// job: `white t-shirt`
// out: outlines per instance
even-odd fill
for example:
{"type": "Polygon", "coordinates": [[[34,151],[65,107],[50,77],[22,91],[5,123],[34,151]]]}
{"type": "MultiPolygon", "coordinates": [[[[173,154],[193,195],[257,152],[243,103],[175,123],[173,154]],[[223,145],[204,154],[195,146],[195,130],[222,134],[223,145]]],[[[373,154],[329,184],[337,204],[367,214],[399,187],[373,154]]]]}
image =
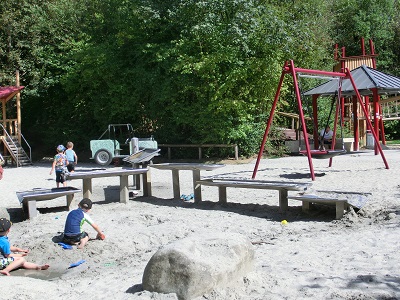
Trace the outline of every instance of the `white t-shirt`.
{"type": "Polygon", "coordinates": [[[334,131],[330,130],[327,132],[325,132],[325,129],[322,129],[320,133],[320,136],[327,140],[332,139],[333,136],[333,132],[334,131]]]}

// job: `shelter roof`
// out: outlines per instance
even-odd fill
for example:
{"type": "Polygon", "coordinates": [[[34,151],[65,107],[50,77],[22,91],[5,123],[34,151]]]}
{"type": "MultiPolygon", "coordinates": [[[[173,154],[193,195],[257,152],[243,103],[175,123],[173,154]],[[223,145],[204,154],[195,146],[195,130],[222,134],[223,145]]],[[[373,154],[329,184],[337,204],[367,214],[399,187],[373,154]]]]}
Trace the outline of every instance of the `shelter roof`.
{"type": "Polygon", "coordinates": [[[5,87],[0,87],[0,100],[6,102],[11,99],[25,87],[23,86],[3,86],[5,87]]]}
{"type": "MultiPolygon", "coordinates": [[[[373,96],[372,89],[376,88],[379,94],[396,94],[400,93],[400,78],[378,71],[365,65],[363,65],[351,71],[351,74],[354,80],[356,86],[360,94],[364,96],[373,96]]],[[[304,95],[333,95],[337,93],[338,85],[338,80],[335,78],[327,82],[305,92],[304,95]]],[[[342,96],[350,96],[355,95],[355,93],[352,85],[350,79],[343,79],[342,84],[342,96]]]]}

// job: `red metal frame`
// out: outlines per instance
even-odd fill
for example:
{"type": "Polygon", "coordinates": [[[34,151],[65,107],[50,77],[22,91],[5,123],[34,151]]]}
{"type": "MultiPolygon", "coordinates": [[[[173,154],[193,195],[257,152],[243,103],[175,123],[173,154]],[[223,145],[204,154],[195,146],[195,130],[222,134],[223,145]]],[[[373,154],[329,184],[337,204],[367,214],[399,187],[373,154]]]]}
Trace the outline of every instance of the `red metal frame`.
{"type": "MultiPolygon", "coordinates": [[[[312,180],[315,180],[315,176],[311,154],[310,146],[308,140],[308,135],[303,110],[300,91],[297,80],[297,72],[307,74],[316,75],[320,75],[343,78],[350,79],[351,83],[356,94],[356,96],[362,108],[367,121],[375,140],[376,150],[379,150],[387,170],[389,167],[381,147],[379,143],[379,139],[374,128],[371,123],[370,119],[368,117],[368,113],[356,86],[350,71],[346,68],[344,73],[298,68],[295,67],[293,60],[285,62],[271,109],[267,125],[260,148],[255,166],[252,175],[252,179],[255,179],[256,175],[268,135],[269,131],[271,127],[275,111],[279,98],[285,75],[290,74],[293,79],[293,84],[295,91],[296,98],[299,110],[299,116],[302,126],[308,161],[312,180]]],[[[338,105],[336,107],[334,132],[336,132],[337,121],[339,110],[338,105]]],[[[341,83],[339,87],[338,99],[341,99],[341,83]]],[[[332,144],[332,149],[334,149],[335,141],[335,136],[334,134],[332,144]]],[[[332,163],[332,158],[330,158],[330,167],[332,163]]]]}

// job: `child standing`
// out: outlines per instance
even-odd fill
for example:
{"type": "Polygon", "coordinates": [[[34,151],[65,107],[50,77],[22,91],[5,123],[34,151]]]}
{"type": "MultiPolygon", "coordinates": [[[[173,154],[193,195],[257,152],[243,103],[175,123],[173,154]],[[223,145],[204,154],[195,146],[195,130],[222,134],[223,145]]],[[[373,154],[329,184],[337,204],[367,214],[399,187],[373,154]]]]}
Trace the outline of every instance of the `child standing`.
{"type": "Polygon", "coordinates": [[[66,180],[64,174],[64,169],[65,165],[68,165],[68,161],[64,153],[65,147],[62,145],[58,145],[57,148],[57,153],[54,157],[54,158],[50,174],[50,176],[55,169],[56,177],[56,179],[57,189],[59,186],[61,182],[65,188],[67,185],[66,180]]]}
{"type": "Polygon", "coordinates": [[[97,238],[104,240],[105,236],[97,224],[96,225],[88,214],[88,213],[92,207],[92,202],[89,198],[85,198],[80,201],[77,209],[73,210],[68,214],[65,225],[64,233],[63,242],[72,245],[78,244],[77,249],[83,249],[85,245],[89,240],[89,236],[86,232],[82,230],[82,226],[85,221],[90,224],[97,233],[97,238]]]}
{"type": "Polygon", "coordinates": [[[75,170],[75,165],[77,164],[78,160],[78,158],[74,150],[73,149],[74,146],[72,142],[68,142],[67,145],[67,149],[65,152],[66,158],[67,156],[68,164],[67,166],[68,172],[74,172],[75,170]]]}
{"type": "Polygon", "coordinates": [[[48,264],[43,265],[39,265],[32,263],[26,261],[24,257],[28,254],[29,250],[18,248],[10,245],[7,234],[11,231],[10,230],[12,223],[8,219],[4,218],[0,218],[0,273],[4,275],[10,276],[10,271],[20,268],[30,269],[37,270],[45,270],[49,268],[48,264]],[[21,252],[19,253],[11,253],[13,252],[21,252]]]}

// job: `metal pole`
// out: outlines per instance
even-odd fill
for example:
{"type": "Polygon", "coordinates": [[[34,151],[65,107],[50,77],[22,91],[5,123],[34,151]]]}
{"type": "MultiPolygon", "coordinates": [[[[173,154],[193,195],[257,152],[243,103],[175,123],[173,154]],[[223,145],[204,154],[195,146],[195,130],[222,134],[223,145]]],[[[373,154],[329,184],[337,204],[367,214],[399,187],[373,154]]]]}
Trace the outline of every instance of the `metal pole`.
{"type": "Polygon", "coordinates": [[[252,176],[252,179],[255,179],[260,161],[261,160],[268,134],[269,131],[272,123],[274,114],[279,97],[284,78],[286,72],[285,71],[286,65],[287,67],[287,63],[286,61],[282,71],[277,90],[275,96],[274,101],[272,106],[267,124],[266,130],[265,130],[263,138],[258,155],[255,167],[254,168],[252,176]]]}
{"type": "Polygon", "coordinates": [[[363,103],[360,95],[353,78],[349,70],[346,67],[346,72],[352,84],[354,90],[357,96],[357,98],[360,104],[366,118],[367,123],[374,137],[376,145],[381,155],[382,159],[384,162],[386,169],[389,169],[389,166],[387,162],[382,149],[380,145],[379,140],[370,120],[368,113],[363,103]]]}
{"type": "Polygon", "coordinates": [[[312,180],[314,181],[315,180],[315,176],[313,166],[311,155],[310,147],[308,139],[308,135],[306,127],[302,105],[301,100],[300,93],[297,80],[296,69],[294,66],[294,63],[292,59],[290,62],[290,69],[293,79],[294,87],[299,110],[299,117],[302,124],[303,130],[304,139],[306,148],[309,166],[312,180]]]}

